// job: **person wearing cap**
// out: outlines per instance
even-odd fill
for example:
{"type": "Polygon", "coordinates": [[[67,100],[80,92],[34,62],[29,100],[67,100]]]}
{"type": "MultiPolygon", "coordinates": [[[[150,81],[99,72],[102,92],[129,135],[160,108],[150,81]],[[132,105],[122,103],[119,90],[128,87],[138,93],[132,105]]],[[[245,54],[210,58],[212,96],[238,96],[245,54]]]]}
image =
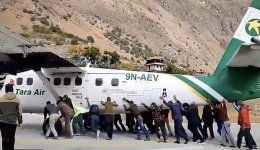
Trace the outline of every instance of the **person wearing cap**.
{"type": "Polygon", "coordinates": [[[239,101],[238,104],[238,106],[233,103],[233,105],[239,113],[238,118],[238,124],[240,125],[240,129],[238,134],[237,137],[237,147],[240,148],[241,148],[241,144],[243,136],[245,137],[245,139],[246,143],[249,148],[249,149],[253,149],[253,148],[257,149],[257,146],[250,132],[251,128],[250,118],[249,116],[249,112],[250,110],[248,106],[243,103],[243,101],[239,101]]]}
{"type": "Polygon", "coordinates": [[[115,101],[111,102],[111,98],[109,97],[107,97],[107,101],[105,102],[101,101],[101,104],[105,106],[105,110],[104,115],[105,113],[105,118],[107,133],[108,136],[107,140],[112,140],[113,132],[114,115],[114,111],[113,109],[114,107],[118,107],[118,103],[117,105],[115,101]]]}
{"type": "Polygon", "coordinates": [[[13,93],[13,85],[11,84],[6,84],[5,87],[5,92],[6,94],[4,96],[0,98],[0,127],[2,138],[2,150],[14,150],[15,140],[15,134],[17,125],[17,121],[18,121],[18,125],[19,127],[22,123],[23,122],[22,117],[22,111],[21,107],[20,100],[17,98],[15,93],[13,93]]]}

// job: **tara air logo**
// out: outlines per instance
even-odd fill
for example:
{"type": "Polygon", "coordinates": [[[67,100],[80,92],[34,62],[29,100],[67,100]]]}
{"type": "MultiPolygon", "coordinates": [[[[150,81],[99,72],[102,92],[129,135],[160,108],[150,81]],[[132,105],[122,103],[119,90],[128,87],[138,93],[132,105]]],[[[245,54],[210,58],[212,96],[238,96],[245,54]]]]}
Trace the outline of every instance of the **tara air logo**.
{"type": "Polygon", "coordinates": [[[260,34],[260,19],[252,19],[248,21],[248,24],[247,22],[245,29],[246,27],[246,32],[251,36],[259,36],[260,34]]]}

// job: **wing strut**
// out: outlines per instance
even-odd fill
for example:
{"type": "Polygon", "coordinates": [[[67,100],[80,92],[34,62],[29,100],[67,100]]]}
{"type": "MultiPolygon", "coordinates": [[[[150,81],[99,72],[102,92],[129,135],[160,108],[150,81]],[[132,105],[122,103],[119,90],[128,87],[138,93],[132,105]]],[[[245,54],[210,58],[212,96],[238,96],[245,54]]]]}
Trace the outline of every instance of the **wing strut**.
{"type": "Polygon", "coordinates": [[[57,100],[59,99],[59,95],[55,89],[54,89],[53,85],[51,85],[47,78],[46,78],[42,72],[43,71],[35,71],[35,72],[37,75],[46,86],[49,90],[51,94],[52,94],[56,101],[57,100]]]}

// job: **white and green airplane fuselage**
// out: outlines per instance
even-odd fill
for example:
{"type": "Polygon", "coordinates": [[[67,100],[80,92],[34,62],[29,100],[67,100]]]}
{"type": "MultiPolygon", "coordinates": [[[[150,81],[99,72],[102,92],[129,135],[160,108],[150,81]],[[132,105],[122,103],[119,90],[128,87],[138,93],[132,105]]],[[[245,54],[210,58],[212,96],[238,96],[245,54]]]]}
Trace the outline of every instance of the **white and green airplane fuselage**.
{"type": "MultiPolygon", "coordinates": [[[[199,105],[204,105],[208,103],[208,100],[217,103],[225,99],[231,102],[239,100],[248,100],[260,97],[260,43],[251,43],[252,38],[260,38],[260,0],[253,0],[239,27],[224,54],[220,62],[212,76],[194,76],[175,74],[129,71],[83,67],[84,73],[48,73],[43,71],[44,76],[50,80],[51,89],[47,87],[34,71],[29,71],[17,74],[16,76],[7,76],[5,84],[12,82],[15,86],[15,92],[22,102],[24,112],[42,112],[46,102],[49,100],[55,103],[57,99],[53,95],[53,91],[62,96],[66,94],[72,99],[75,105],[81,105],[87,108],[85,97],[89,97],[89,104],[100,104],[100,101],[105,101],[107,97],[110,97],[120,105],[115,111],[122,112],[124,103],[122,100],[124,97],[133,101],[140,106],[143,103],[150,104],[155,101],[158,104],[163,104],[159,97],[164,96],[166,100],[173,100],[173,94],[183,103],[185,102],[190,103],[194,102],[199,105]],[[31,84],[32,79],[33,83],[31,84]]],[[[0,95],[5,94],[1,91],[0,95]]]]}

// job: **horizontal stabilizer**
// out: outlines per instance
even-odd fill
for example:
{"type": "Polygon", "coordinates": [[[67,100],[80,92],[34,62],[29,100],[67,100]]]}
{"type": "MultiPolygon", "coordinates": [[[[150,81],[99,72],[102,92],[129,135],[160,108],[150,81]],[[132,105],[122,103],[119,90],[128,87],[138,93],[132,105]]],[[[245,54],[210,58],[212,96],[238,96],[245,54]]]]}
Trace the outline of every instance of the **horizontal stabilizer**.
{"type": "Polygon", "coordinates": [[[260,45],[258,44],[242,44],[233,56],[231,60],[228,62],[227,66],[232,67],[255,67],[260,68],[260,45]]]}

